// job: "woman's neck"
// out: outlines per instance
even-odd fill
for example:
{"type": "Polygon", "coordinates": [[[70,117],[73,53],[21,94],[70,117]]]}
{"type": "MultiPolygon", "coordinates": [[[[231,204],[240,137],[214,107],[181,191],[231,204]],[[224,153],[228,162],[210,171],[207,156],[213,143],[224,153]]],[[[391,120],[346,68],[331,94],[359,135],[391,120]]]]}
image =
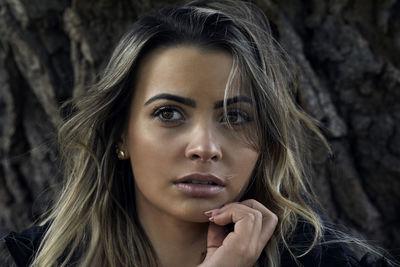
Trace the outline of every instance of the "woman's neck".
{"type": "Polygon", "coordinates": [[[146,212],[141,212],[141,208],[137,207],[140,222],[154,249],[157,254],[160,263],[162,267],[182,266],[196,266],[201,263],[205,256],[206,250],[206,244],[208,223],[193,223],[180,220],[170,215],[160,212],[155,209],[150,210],[146,209],[146,212]]]}

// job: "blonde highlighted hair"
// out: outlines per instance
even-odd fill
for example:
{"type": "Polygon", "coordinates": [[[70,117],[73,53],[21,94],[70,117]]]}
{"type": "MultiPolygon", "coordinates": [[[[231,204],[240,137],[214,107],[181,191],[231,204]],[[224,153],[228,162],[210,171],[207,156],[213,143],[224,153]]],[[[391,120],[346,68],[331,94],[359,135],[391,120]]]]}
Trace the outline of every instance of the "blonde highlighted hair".
{"type": "MultiPolygon", "coordinates": [[[[244,198],[254,198],[272,210],[279,217],[279,223],[275,232],[258,261],[257,265],[275,267],[280,266],[280,255],[282,246],[292,252],[289,242],[300,219],[311,227],[312,239],[309,245],[299,253],[290,252],[294,258],[304,255],[320,242],[324,229],[321,219],[311,205],[315,199],[309,188],[308,181],[309,154],[306,141],[311,133],[327,146],[326,141],[317,129],[315,121],[299,108],[295,101],[296,88],[290,67],[290,61],[272,37],[266,17],[262,12],[250,3],[231,0],[214,1],[195,1],[182,6],[165,8],[138,20],[117,45],[99,81],[91,87],[85,95],[71,101],[73,113],[59,129],[60,150],[64,160],[66,182],[57,201],[41,224],[50,224],[32,265],[41,267],[54,266],[66,266],[73,263],[83,266],[157,266],[158,262],[155,252],[140,224],[135,212],[134,179],[129,161],[119,161],[114,149],[126,126],[129,107],[133,92],[132,86],[138,64],[145,55],[157,48],[181,45],[191,45],[204,49],[222,49],[231,53],[234,60],[232,74],[240,77],[240,84],[250,90],[254,108],[253,112],[257,127],[255,133],[248,133],[248,139],[260,154],[244,198]]],[[[232,93],[229,79],[225,96],[232,93]]]]}

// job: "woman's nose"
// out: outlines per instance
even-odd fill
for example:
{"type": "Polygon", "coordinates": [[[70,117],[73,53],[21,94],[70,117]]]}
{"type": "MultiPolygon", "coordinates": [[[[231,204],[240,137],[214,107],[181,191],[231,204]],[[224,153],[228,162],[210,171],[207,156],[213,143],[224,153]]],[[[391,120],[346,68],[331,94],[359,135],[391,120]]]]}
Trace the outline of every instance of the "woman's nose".
{"type": "Polygon", "coordinates": [[[218,161],[222,159],[222,152],[221,147],[217,140],[216,135],[210,127],[198,127],[195,129],[193,129],[193,134],[189,138],[189,142],[186,148],[185,153],[186,157],[192,160],[197,160],[203,162],[214,161],[218,161]]]}

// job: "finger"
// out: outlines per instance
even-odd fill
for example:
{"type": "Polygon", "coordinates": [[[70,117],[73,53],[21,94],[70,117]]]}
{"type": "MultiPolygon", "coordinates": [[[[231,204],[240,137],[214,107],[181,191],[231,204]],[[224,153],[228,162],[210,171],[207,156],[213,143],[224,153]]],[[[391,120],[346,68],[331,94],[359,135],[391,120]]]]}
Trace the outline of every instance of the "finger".
{"type": "Polygon", "coordinates": [[[227,233],[224,227],[217,225],[214,223],[210,223],[208,228],[207,241],[207,247],[217,247],[221,246],[223,241],[226,236],[227,233]]]}
{"type": "Polygon", "coordinates": [[[215,224],[211,222],[209,225],[208,229],[207,240],[207,252],[205,260],[212,256],[217,249],[222,245],[227,233],[224,227],[215,224]]]}
{"type": "Polygon", "coordinates": [[[230,223],[235,223],[234,232],[238,234],[244,234],[251,238],[254,236],[248,234],[255,232],[253,231],[260,233],[262,225],[262,215],[260,211],[251,208],[245,205],[238,203],[231,203],[226,205],[217,211],[213,212],[211,219],[213,222],[219,225],[226,225],[230,223]]]}
{"type": "Polygon", "coordinates": [[[278,217],[261,203],[253,199],[249,199],[239,203],[231,203],[219,209],[213,211],[213,215],[215,223],[220,224],[231,222],[235,222],[235,232],[238,233],[246,232],[248,237],[253,240],[258,240],[258,246],[263,247],[272,236],[276,227],[278,221],[278,217]],[[226,213],[229,209],[231,211],[236,210],[234,214],[226,213]],[[262,219],[259,221],[260,213],[262,219]],[[234,217],[229,217],[230,214],[234,217]],[[238,219],[238,222],[234,219],[238,219]]]}
{"type": "Polygon", "coordinates": [[[263,219],[262,220],[262,229],[260,237],[260,241],[263,243],[269,240],[273,234],[274,231],[278,222],[278,217],[271,211],[264,206],[264,205],[257,201],[253,199],[249,199],[242,202],[240,203],[247,206],[251,208],[259,210],[262,214],[263,219]]]}
{"type": "Polygon", "coordinates": [[[253,199],[248,199],[243,201],[239,204],[245,205],[251,208],[259,210],[261,213],[265,214],[270,212],[264,205],[257,201],[253,199]]]}
{"type": "MultiPolygon", "coordinates": [[[[252,262],[257,259],[274,231],[276,224],[271,223],[267,218],[276,216],[260,203],[254,200],[248,200],[243,203],[230,203],[221,208],[206,212],[206,216],[211,216],[210,220],[214,222],[216,226],[226,225],[230,223],[234,223],[234,231],[227,234],[223,240],[221,246],[220,241],[214,243],[219,243],[219,247],[208,247],[206,259],[215,260],[215,259],[224,258],[225,263],[230,260],[232,260],[231,265],[236,264],[239,259],[230,257],[226,260],[226,253],[232,253],[235,255],[242,255],[238,258],[244,262],[252,262]],[[210,258],[212,254],[214,257],[210,258]]],[[[210,242],[207,242],[207,246],[213,244],[213,238],[210,234],[210,242]]]]}
{"type": "Polygon", "coordinates": [[[261,212],[263,217],[263,221],[264,221],[269,224],[275,224],[276,226],[277,220],[277,216],[271,211],[262,204],[259,202],[253,199],[249,199],[239,203],[245,205],[253,209],[255,209],[261,212]]]}
{"type": "MultiPolygon", "coordinates": [[[[231,203],[218,210],[216,215],[212,217],[215,223],[221,225],[225,225],[232,222],[234,223],[234,231],[229,233],[224,240],[221,248],[225,247],[229,250],[235,251],[238,255],[244,256],[243,260],[247,261],[246,258],[251,259],[257,259],[262,251],[263,245],[262,247],[259,240],[262,227],[262,215],[260,211],[238,203],[231,203]]],[[[218,253],[219,249],[215,252],[218,253]]]]}

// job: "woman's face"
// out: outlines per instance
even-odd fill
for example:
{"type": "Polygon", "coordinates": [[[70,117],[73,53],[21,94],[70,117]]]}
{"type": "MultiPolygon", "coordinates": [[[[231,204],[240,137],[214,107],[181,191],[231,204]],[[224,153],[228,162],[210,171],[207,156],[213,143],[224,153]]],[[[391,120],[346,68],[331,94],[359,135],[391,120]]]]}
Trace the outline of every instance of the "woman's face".
{"type": "Polygon", "coordinates": [[[221,50],[203,50],[193,46],[177,46],[155,50],[145,57],[140,64],[135,83],[135,91],[132,101],[128,129],[123,138],[123,148],[128,151],[134,176],[137,211],[140,217],[144,212],[156,212],[160,215],[166,215],[193,222],[203,222],[208,221],[203,212],[237,200],[241,197],[248,183],[259,153],[231,132],[240,133],[247,127],[253,127],[254,122],[251,116],[251,101],[246,92],[240,92],[228,101],[228,118],[233,126],[233,130],[227,127],[222,104],[226,85],[233,62],[231,54],[221,50]]]}

